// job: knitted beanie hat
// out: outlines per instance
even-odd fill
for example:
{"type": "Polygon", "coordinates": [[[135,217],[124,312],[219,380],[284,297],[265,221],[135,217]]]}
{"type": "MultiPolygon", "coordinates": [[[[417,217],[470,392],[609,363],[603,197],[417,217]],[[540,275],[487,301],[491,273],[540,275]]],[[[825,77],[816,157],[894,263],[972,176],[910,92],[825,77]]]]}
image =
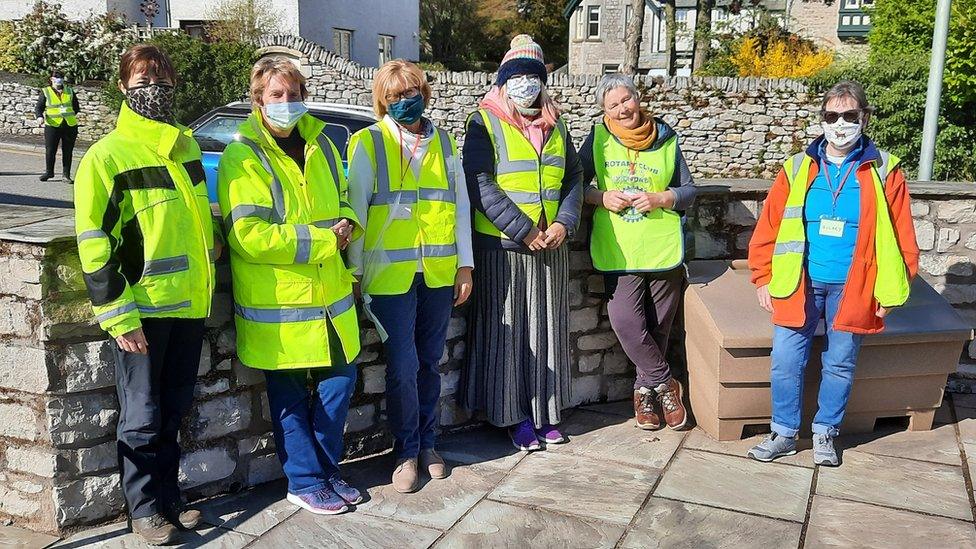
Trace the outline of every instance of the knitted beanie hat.
{"type": "Polygon", "coordinates": [[[508,79],[517,75],[537,75],[543,83],[547,83],[547,71],[545,66],[542,48],[529,35],[521,34],[514,37],[511,42],[511,47],[504,57],[498,71],[496,85],[503,86],[508,79]]]}

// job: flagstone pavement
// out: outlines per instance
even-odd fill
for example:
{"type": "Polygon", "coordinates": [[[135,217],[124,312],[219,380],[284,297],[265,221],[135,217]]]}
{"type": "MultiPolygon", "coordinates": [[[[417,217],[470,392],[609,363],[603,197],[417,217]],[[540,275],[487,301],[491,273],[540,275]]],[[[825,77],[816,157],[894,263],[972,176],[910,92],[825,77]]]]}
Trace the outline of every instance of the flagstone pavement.
{"type": "MultiPolygon", "coordinates": [[[[453,467],[449,479],[425,482],[417,494],[399,495],[388,485],[392,459],[388,454],[344,464],[346,480],[368,492],[367,500],[350,513],[326,518],[301,511],[283,500],[284,485],[277,483],[199,503],[209,526],[183,536],[187,547],[300,549],[318,547],[380,548],[579,547],[809,548],[830,547],[925,548],[975,548],[973,476],[976,472],[976,395],[948,395],[932,431],[913,433],[891,429],[839,438],[843,462],[840,468],[814,467],[808,440],[797,455],[767,465],[742,457],[757,438],[730,443],[715,442],[700,430],[647,432],[634,429],[628,402],[586,406],[567,412],[563,427],[571,442],[528,455],[516,451],[502,432],[487,428],[443,437],[440,450],[453,467]]],[[[144,546],[122,523],[85,531],[63,540],[8,527],[0,529],[0,546],[136,548],[144,546]]]]}

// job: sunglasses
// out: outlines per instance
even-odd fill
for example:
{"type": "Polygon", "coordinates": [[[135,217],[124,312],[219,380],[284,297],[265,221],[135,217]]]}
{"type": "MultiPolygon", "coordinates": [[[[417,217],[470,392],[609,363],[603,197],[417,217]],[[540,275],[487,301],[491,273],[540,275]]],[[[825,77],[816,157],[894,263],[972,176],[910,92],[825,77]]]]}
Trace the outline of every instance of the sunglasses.
{"type": "Polygon", "coordinates": [[[842,112],[828,111],[822,111],[822,119],[829,124],[835,123],[842,117],[847,123],[858,123],[861,119],[861,112],[860,108],[855,110],[850,110],[842,112]]]}

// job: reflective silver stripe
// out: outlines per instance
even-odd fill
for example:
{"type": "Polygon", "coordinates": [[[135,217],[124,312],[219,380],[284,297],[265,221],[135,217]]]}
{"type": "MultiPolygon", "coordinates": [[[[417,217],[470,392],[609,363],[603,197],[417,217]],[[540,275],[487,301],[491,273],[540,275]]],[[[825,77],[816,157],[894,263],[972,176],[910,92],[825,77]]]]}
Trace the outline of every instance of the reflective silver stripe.
{"type": "Polygon", "coordinates": [[[565,168],[565,158],[555,155],[543,154],[541,160],[542,166],[549,166],[561,168],[565,168]]]}
{"type": "Polygon", "coordinates": [[[879,178],[883,186],[889,174],[890,165],[890,153],[881,150],[880,155],[880,162],[876,165],[879,178]]]}
{"type": "Polygon", "coordinates": [[[561,194],[561,189],[543,189],[541,195],[543,200],[554,201],[559,201],[561,194]]]}
{"type": "Polygon", "coordinates": [[[272,213],[271,222],[280,223],[285,219],[283,189],[282,185],[278,176],[272,168],[267,156],[258,144],[248,138],[242,136],[238,138],[240,142],[246,144],[258,158],[262,165],[272,178],[272,182],[270,187],[272,198],[272,213]]]}
{"type": "Polygon", "coordinates": [[[385,250],[385,252],[390,262],[394,262],[415,261],[419,259],[420,253],[417,248],[406,248],[402,249],[385,250]]]}
{"type": "Polygon", "coordinates": [[[505,193],[515,204],[527,204],[540,202],[540,193],[529,192],[509,191],[506,190],[505,193]]]}
{"type": "Polygon", "coordinates": [[[174,311],[179,309],[191,307],[191,301],[187,300],[182,302],[170,305],[155,307],[138,305],[137,307],[140,312],[149,314],[174,311]]]}
{"type": "Polygon", "coordinates": [[[235,207],[224,219],[226,229],[229,230],[235,222],[243,218],[254,217],[262,220],[266,222],[270,222],[272,218],[273,210],[269,207],[247,204],[242,204],[235,207]]]}
{"type": "Polygon", "coordinates": [[[456,255],[456,245],[452,244],[446,245],[422,245],[422,253],[423,257],[448,257],[456,255]]]}
{"type": "MultiPolygon", "coordinates": [[[[792,158],[792,176],[790,180],[791,185],[795,181],[799,173],[801,167],[806,156],[805,152],[795,154],[792,158]]],[[[803,183],[806,184],[805,180],[803,183]]]]}
{"type": "Polygon", "coordinates": [[[452,203],[456,201],[456,194],[453,190],[435,189],[422,188],[418,191],[420,200],[448,202],[452,203]]]}
{"type": "Polygon", "coordinates": [[[496,176],[512,173],[523,172],[536,172],[539,166],[535,160],[510,160],[508,150],[507,144],[501,121],[498,117],[488,111],[484,111],[490,123],[494,137],[496,151],[498,156],[498,162],[496,168],[496,176]]]}
{"type": "Polygon", "coordinates": [[[440,142],[442,155],[445,167],[445,172],[448,178],[448,190],[452,192],[452,197],[450,201],[454,202],[453,192],[456,188],[455,174],[448,162],[453,155],[453,151],[449,135],[445,130],[438,128],[438,134],[440,142]]]}
{"type": "Polygon", "coordinates": [[[208,250],[208,257],[210,262],[212,262],[216,261],[216,251],[212,248],[208,250]]]}
{"type": "Polygon", "coordinates": [[[108,238],[108,235],[103,231],[99,229],[89,230],[83,232],[77,236],[77,240],[79,243],[85,240],[96,238],[108,238]]]}
{"type": "Polygon", "coordinates": [[[337,163],[337,159],[335,157],[334,151],[328,138],[324,133],[320,133],[317,138],[317,142],[325,157],[329,165],[330,171],[332,175],[333,181],[338,191],[339,188],[339,175],[337,163]]]}
{"type": "Polygon", "coordinates": [[[391,205],[397,202],[399,196],[399,204],[415,204],[418,198],[417,193],[410,191],[394,191],[381,194],[377,193],[373,195],[370,201],[370,205],[391,205]]]}
{"type": "Polygon", "coordinates": [[[389,185],[390,184],[389,171],[386,154],[384,146],[382,131],[377,123],[368,128],[371,138],[374,155],[376,187],[375,193],[371,196],[370,205],[377,204],[394,204],[396,201],[396,193],[391,193],[389,185]]]}
{"type": "Polygon", "coordinates": [[[136,303],[129,303],[120,307],[107,311],[96,316],[96,320],[100,323],[110,319],[130,312],[136,309],[136,303]]]}
{"type": "Polygon", "coordinates": [[[150,275],[156,275],[173,273],[188,270],[189,266],[188,258],[185,254],[181,256],[177,256],[146,261],[144,265],[143,276],[150,275]]]}
{"type": "Polygon", "coordinates": [[[339,222],[339,219],[332,218],[334,219],[326,219],[313,222],[312,225],[318,228],[322,228],[329,229],[333,226],[339,222]]]}
{"type": "Polygon", "coordinates": [[[298,322],[314,320],[320,320],[326,318],[326,314],[323,307],[307,307],[272,309],[265,309],[250,307],[246,307],[235,303],[235,313],[244,319],[256,322],[269,323],[275,323],[298,322]]]}
{"type": "Polygon", "coordinates": [[[805,242],[801,241],[787,241],[789,242],[776,243],[774,249],[774,255],[779,255],[789,253],[804,253],[805,249],[805,242]]]}
{"type": "Polygon", "coordinates": [[[803,214],[804,206],[795,206],[791,207],[786,207],[784,210],[783,219],[789,219],[802,218],[803,214]]]}
{"type": "Polygon", "coordinates": [[[334,303],[328,306],[329,317],[334,318],[338,316],[354,307],[355,303],[355,297],[350,293],[349,295],[334,303]]]}
{"type": "Polygon", "coordinates": [[[298,224],[295,226],[298,243],[296,251],[295,262],[301,264],[308,263],[311,252],[311,235],[308,225],[298,224]]]}
{"type": "Polygon", "coordinates": [[[512,161],[500,159],[496,167],[496,176],[505,175],[505,174],[525,172],[536,172],[538,168],[537,162],[533,160],[520,160],[512,161]]]}

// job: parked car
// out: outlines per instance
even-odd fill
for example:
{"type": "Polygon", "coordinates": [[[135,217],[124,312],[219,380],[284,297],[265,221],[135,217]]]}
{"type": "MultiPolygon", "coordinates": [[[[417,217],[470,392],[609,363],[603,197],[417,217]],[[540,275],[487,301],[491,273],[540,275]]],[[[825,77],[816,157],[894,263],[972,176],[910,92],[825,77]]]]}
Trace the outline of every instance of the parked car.
{"type": "MultiPolygon", "coordinates": [[[[216,203],[217,167],[221,155],[226,145],[236,139],[238,125],[244,121],[251,112],[251,103],[241,101],[231,103],[208,112],[190,125],[194,135],[202,150],[202,159],[211,203],[216,203]]],[[[346,156],[348,140],[353,133],[374,123],[376,120],[370,107],[330,103],[306,102],[310,113],[326,123],[325,132],[336,146],[341,156],[344,170],[349,169],[346,156]]]]}

